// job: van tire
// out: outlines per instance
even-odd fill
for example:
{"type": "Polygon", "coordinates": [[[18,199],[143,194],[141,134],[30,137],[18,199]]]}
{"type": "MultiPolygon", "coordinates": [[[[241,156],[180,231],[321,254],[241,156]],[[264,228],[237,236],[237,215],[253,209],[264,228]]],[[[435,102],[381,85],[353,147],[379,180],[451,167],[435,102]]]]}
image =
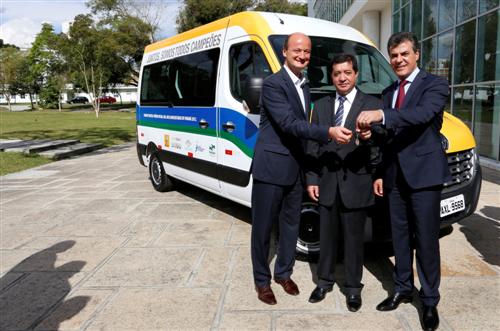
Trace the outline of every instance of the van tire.
{"type": "Polygon", "coordinates": [[[165,192],[173,190],[173,183],[170,177],[166,175],[162,162],[159,157],[157,153],[153,153],[150,157],[149,164],[149,173],[151,182],[155,190],[161,192],[165,192]]]}
{"type": "Polygon", "coordinates": [[[296,248],[297,257],[301,260],[310,261],[314,261],[318,259],[320,249],[319,244],[319,212],[317,203],[311,202],[306,200],[302,202],[301,219],[300,221],[299,232],[296,248]]]}

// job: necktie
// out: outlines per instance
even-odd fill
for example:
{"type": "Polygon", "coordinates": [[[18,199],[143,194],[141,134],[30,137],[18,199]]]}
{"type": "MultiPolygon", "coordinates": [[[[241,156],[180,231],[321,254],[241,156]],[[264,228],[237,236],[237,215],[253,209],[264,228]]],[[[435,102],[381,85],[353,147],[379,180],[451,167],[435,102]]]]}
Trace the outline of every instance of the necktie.
{"type": "Polygon", "coordinates": [[[397,99],[396,98],[395,108],[398,109],[401,107],[404,102],[405,96],[405,91],[404,86],[409,82],[405,80],[404,80],[400,82],[397,99]]]}
{"type": "Polygon", "coordinates": [[[339,96],[339,105],[337,110],[335,114],[334,123],[335,121],[335,126],[341,126],[342,124],[343,115],[344,111],[344,102],[346,98],[343,96],[339,96]]]}

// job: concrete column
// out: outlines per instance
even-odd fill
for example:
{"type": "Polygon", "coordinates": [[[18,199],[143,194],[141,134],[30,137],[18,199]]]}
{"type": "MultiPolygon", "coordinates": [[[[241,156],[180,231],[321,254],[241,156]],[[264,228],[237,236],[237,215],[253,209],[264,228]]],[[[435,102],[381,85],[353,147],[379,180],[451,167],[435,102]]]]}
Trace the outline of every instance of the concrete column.
{"type": "Polygon", "coordinates": [[[377,47],[380,48],[380,11],[367,11],[362,14],[362,32],[369,38],[370,38],[377,47]]]}

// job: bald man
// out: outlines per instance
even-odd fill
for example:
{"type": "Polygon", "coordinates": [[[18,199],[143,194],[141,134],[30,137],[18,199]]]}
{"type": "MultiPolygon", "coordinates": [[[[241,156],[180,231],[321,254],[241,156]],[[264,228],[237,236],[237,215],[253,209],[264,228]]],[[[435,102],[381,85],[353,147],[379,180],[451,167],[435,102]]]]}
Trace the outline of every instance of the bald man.
{"type": "Polygon", "coordinates": [[[252,194],[252,221],[251,250],[254,281],[259,300],[271,305],[276,304],[276,299],[271,288],[271,273],[268,261],[271,231],[273,223],[277,222],[279,227],[279,238],[274,273],[275,282],[281,285],[287,294],[299,295],[299,288],[291,278],[295,259],[295,248],[299,229],[301,205],[303,190],[303,163],[305,159],[304,138],[326,143],[330,138],[340,142],[344,137],[339,137],[337,131],[327,126],[309,125],[306,114],[310,112],[310,97],[309,88],[302,73],[309,63],[311,52],[311,39],[302,33],[293,33],[287,37],[282,50],[285,62],[281,70],[265,79],[262,90],[261,103],[261,115],[258,138],[255,146],[252,168],[253,183],[252,194]]]}

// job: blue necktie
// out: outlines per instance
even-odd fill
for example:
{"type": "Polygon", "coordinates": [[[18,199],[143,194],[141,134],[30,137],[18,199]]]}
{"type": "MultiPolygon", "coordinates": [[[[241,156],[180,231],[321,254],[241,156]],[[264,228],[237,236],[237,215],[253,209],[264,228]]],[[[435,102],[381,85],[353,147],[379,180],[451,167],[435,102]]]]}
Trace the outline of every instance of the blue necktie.
{"type": "Polygon", "coordinates": [[[337,110],[335,114],[334,123],[335,121],[335,126],[341,126],[342,124],[343,115],[344,111],[344,102],[346,98],[343,96],[339,96],[339,105],[337,110]]]}

